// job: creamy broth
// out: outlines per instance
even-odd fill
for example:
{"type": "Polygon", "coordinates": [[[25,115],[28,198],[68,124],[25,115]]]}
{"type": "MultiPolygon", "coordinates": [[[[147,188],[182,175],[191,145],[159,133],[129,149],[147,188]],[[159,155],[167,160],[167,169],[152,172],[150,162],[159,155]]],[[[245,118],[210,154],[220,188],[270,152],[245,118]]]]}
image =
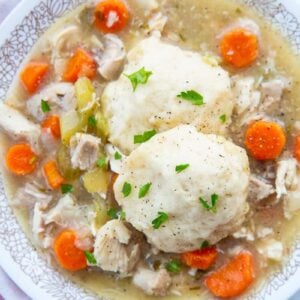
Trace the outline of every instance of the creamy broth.
{"type": "MultiPolygon", "coordinates": [[[[285,93],[281,109],[275,117],[283,118],[290,126],[299,118],[300,70],[299,57],[295,54],[287,41],[269,24],[256,12],[237,1],[231,0],[201,0],[186,0],[182,1],[176,0],[160,0],[162,13],[168,17],[168,21],[162,35],[162,39],[185,48],[204,53],[218,54],[218,41],[216,36],[220,35],[220,31],[234,20],[245,16],[255,20],[260,27],[262,34],[262,54],[259,59],[252,67],[242,71],[242,74],[258,75],[262,73],[262,66],[272,50],[276,50],[275,63],[279,72],[293,80],[291,90],[285,93]]],[[[110,299],[153,299],[157,297],[147,296],[132,284],[130,279],[118,280],[95,269],[76,273],[62,272],[69,278],[88,290],[110,299]]],[[[284,244],[284,258],[288,258],[294,242],[298,236],[300,225],[300,214],[295,215],[291,220],[284,220],[282,216],[282,207],[276,206],[263,213],[254,212],[255,219],[262,224],[271,226],[275,232],[275,238],[284,244]],[[275,223],[271,216],[278,215],[279,222],[275,223]]],[[[131,27],[120,35],[126,46],[127,53],[139,40],[144,39],[147,19],[141,10],[135,8],[135,0],[127,0],[133,18],[131,27]]],[[[43,35],[29,55],[27,59],[48,57],[48,38],[55,32],[68,24],[72,24],[82,9],[82,6],[58,21],[43,35]],[[40,53],[40,49],[44,49],[44,53],[40,53]]],[[[178,289],[182,292],[182,296],[172,295],[163,299],[207,299],[212,296],[203,288],[199,286],[189,286],[178,289]]],[[[8,103],[18,108],[22,108],[26,94],[17,79],[8,93],[8,103]]],[[[4,169],[2,171],[4,176],[9,200],[13,196],[18,186],[22,183],[22,179],[18,180],[4,169]]],[[[28,214],[24,209],[14,209],[17,218],[28,237],[31,238],[31,227],[28,214]]],[[[258,287],[269,274],[280,268],[279,264],[275,263],[270,265],[261,272],[257,274],[257,278],[252,290],[258,287]]],[[[2,160],[11,142],[5,136],[1,136],[1,152],[2,160]]],[[[231,239],[221,243],[221,247],[228,248],[231,244],[231,239]]],[[[96,90],[102,91],[105,84],[100,83],[96,90]]],[[[86,30],[87,40],[92,31],[86,30]]],[[[223,66],[231,72],[235,72],[233,69],[223,66]]],[[[201,275],[197,281],[201,283],[201,275]]]]}

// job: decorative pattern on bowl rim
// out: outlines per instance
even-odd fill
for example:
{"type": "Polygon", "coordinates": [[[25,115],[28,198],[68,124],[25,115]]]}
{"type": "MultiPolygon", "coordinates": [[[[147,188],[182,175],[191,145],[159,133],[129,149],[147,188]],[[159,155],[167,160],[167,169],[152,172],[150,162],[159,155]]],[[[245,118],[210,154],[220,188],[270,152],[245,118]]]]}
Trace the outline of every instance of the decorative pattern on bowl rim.
{"type": "MultiPolygon", "coordinates": [[[[42,289],[54,299],[81,300],[90,300],[97,298],[70,281],[57,271],[50,267],[44,259],[39,256],[27,239],[7,202],[4,189],[3,182],[0,180],[0,242],[13,259],[19,266],[22,273],[31,279],[34,284],[42,289]]],[[[31,11],[10,34],[10,36],[0,47],[0,99],[4,98],[20,65],[36,41],[55,20],[72,9],[87,1],[84,0],[43,0],[36,6],[31,11]]],[[[248,6],[253,7],[267,18],[271,22],[280,28],[283,33],[291,42],[298,53],[300,53],[300,24],[296,17],[292,14],[280,3],[276,0],[243,0],[248,6]]],[[[270,276],[266,282],[255,292],[246,299],[253,300],[263,300],[268,296],[270,296],[287,282],[291,276],[295,274],[300,265],[300,241],[295,244],[292,256],[287,263],[270,276]]]]}

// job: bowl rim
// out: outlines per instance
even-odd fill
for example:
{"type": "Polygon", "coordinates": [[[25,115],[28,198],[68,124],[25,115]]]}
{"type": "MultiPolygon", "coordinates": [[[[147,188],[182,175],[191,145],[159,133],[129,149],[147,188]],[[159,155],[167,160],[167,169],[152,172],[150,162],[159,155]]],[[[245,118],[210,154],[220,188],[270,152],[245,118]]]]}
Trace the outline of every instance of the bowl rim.
{"type": "MultiPolygon", "coordinates": [[[[49,294],[46,288],[42,288],[32,281],[30,277],[21,270],[19,263],[15,262],[9,251],[4,246],[0,239],[0,265],[13,281],[28,295],[34,299],[52,299],[57,299],[49,294]]],[[[300,276],[300,240],[295,242],[295,246],[291,268],[295,269],[292,275],[283,274],[282,280],[286,282],[282,285],[276,274],[271,275],[270,281],[271,287],[267,288],[264,296],[257,294],[251,295],[249,299],[270,299],[275,296],[279,299],[286,299],[292,296],[299,289],[298,276],[300,276]]],[[[30,1],[22,0],[11,12],[5,19],[0,26],[0,46],[4,44],[15,29],[29,13],[33,11],[38,4],[54,1],[61,2],[67,1],[71,2],[76,6],[86,1],[83,0],[34,0],[30,1]]],[[[295,44],[300,54],[300,0],[295,0],[291,1],[287,0],[242,0],[248,5],[260,7],[264,3],[276,3],[273,5],[279,5],[283,6],[286,17],[295,16],[299,24],[299,28],[297,28],[297,40],[295,44]]],[[[80,287],[74,291],[81,295],[80,299],[95,299],[95,296],[90,295],[86,292],[83,292],[80,287]]],[[[6,201],[6,195],[2,178],[0,180],[0,201],[2,197],[6,201]]],[[[33,257],[38,258],[37,251],[31,246],[33,257]]],[[[7,212],[11,218],[16,219],[9,207],[7,212]]],[[[18,225],[22,236],[24,234],[19,224],[18,225]]],[[[54,267],[49,267],[51,271],[56,271],[54,267]]],[[[72,283],[68,288],[74,288],[72,283]]],[[[46,26],[49,28],[53,22],[46,26]]],[[[61,274],[60,278],[66,279],[61,274]]],[[[69,299],[77,299],[77,296],[69,299]]],[[[269,21],[273,19],[271,15],[269,21]]],[[[294,38],[291,34],[290,39],[294,38]]],[[[276,19],[276,15],[272,16],[276,19]]]]}

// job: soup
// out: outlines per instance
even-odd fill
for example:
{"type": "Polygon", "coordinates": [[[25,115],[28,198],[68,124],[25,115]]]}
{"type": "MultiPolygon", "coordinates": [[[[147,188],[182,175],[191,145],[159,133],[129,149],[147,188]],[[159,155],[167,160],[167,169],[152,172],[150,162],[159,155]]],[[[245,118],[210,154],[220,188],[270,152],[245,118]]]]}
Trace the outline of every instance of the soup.
{"type": "Polygon", "coordinates": [[[207,299],[213,297],[244,297],[259,286],[270,273],[278,269],[288,256],[299,227],[300,192],[298,164],[300,157],[299,123],[297,119],[299,66],[298,58],[286,40],[259,15],[239,2],[231,0],[202,1],[188,0],[181,1],[105,0],[83,5],[59,20],[41,37],[24,63],[4,102],[0,105],[2,137],[1,149],[4,175],[10,203],[19,221],[35,247],[56,267],[78,284],[100,296],[116,299],[151,299],[162,296],[166,299],[207,299]]]}

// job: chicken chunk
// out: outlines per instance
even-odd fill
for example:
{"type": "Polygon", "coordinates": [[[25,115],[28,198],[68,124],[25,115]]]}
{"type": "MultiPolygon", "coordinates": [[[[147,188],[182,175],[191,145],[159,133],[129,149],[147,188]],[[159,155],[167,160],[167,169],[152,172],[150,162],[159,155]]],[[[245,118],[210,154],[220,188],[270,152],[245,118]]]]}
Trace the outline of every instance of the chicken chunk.
{"type": "Polygon", "coordinates": [[[271,184],[260,178],[254,175],[253,174],[250,178],[249,195],[249,199],[255,202],[258,202],[269,197],[271,195],[275,193],[275,189],[274,188],[271,184]]]}
{"type": "Polygon", "coordinates": [[[121,172],[114,185],[115,198],[126,214],[126,220],[146,235],[148,242],[164,252],[180,253],[198,249],[202,242],[206,240],[213,244],[237,230],[243,221],[248,209],[247,198],[249,183],[249,162],[245,150],[219,136],[198,133],[195,127],[187,125],[182,125],[168,131],[156,135],[149,141],[141,145],[128,156],[124,162],[121,172]],[[126,198],[122,192],[125,182],[131,183],[133,191],[126,198]],[[165,222],[157,230],[153,225],[161,213],[165,222]],[[175,168],[181,164],[189,166],[177,175],[175,168]],[[148,187],[148,192],[139,200],[139,193],[148,187]],[[217,201],[215,209],[210,207],[215,200],[217,201]]]}
{"type": "Polygon", "coordinates": [[[1,102],[0,105],[0,116],[1,114],[0,123],[0,128],[6,132],[13,140],[18,141],[25,141],[29,142],[31,146],[36,153],[40,153],[40,138],[41,132],[40,127],[29,120],[22,114],[18,111],[11,107],[1,102]]]}
{"type": "Polygon", "coordinates": [[[99,66],[98,71],[101,76],[105,79],[109,81],[116,79],[120,74],[123,68],[125,61],[126,56],[125,47],[122,41],[116,35],[110,34],[104,35],[104,49],[99,55],[95,55],[95,58],[99,66]]]}
{"type": "Polygon", "coordinates": [[[121,220],[113,220],[108,222],[97,232],[96,239],[94,246],[94,254],[97,261],[97,265],[105,271],[118,272],[122,278],[130,275],[140,258],[140,246],[131,239],[132,235],[131,231],[127,228],[121,220]]]}
{"type": "Polygon", "coordinates": [[[156,37],[156,35],[143,40],[128,53],[128,63],[124,69],[124,74],[128,75],[136,73],[143,68],[152,74],[148,79],[147,84],[140,84],[134,92],[130,78],[122,76],[117,80],[108,84],[102,96],[103,112],[109,124],[110,132],[109,141],[118,147],[127,155],[139,145],[134,144],[133,137],[153,129],[162,132],[182,124],[192,124],[200,131],[205,133],[226,134],[227,125],[230,124],[233,105],[232,100],[230,79],[228,73],[219,66],[211,66],[199,53],[181,49],[180,47],[165,43],[156,37]],[[198,101],[204,101],[206,105],[194,105],[190,102],[177,95],[192,90],[199,94],[198,101]],[[227,121],[224,125],[218,117],[224,113],[227,117],[227,121]]]}
{"type": "Polygon", "coordinates": [[[288,190],[292,190],[296,187],[297,187],[298,182],[297,173],[297,163],[296,159],[292,158],[284,158],[280,160],[279,160],[277,164],[276,185],[277,200],[278,198],[279,200],[282,196],[287,195],[288,191],[288,190]]]}
{"type": "Polygon", "coordinates": [[[159,12],[155,14],[150,18],[150,19],[148,23],[148,30],[149,32],[153,32],[157,31],[160,33],[162,33],[165,27],[168,20],[168,17],[164,15],[160,12],[159,12]]]}
{"type": "Polygon", "coordinates": [[[52,238],[52,234],[50,229],[54,228],[59,229],[73,229],[76,231],[77,235],[76,245],[83,250],[88,250],[92,248],[93,244],[92,236],[90,227],[89,216],[89,207],[84,206],[80,206],[75,203],[75,197],[68,194],[59,200],[57,204],[52,209],[47,212],[43,211],[39,202],[35,205],[33,217],[33,233],[40,244],[43,244],[48,240],[52,238]]]}
{"type": "Polygon", "coordinates": [[[28,182],[30,183],[26,183],[24,187],[19,188],[17,192],[12,201],[13,201],[13,205],[17,207],[28,207],[26,208],[31,209],[36,205],[34,204],[39,203],[39,208],[42,210],[46,210],[48,207],[53,198],[53,195],[46,193],[43,189],[38,183],[34,182],[28,182]]]}
{"type": "Polygon", "coordinates": [[[88,134],[76,133],[71,139],[70,144],[71,162],[74,169],[87,170],[93,168],[99,156],[99,147],[101,143],[101,139],[88,134]]]}
{"type": "Polygon", "coordinates": [[[172,282],[172,280],[169,274],[165,269],[161,269],[157,271],[153,271],[144,267],[139,267],[135,273],[133,277],[133,283],[138,287],[144,290],[145,293],[149,295],[158,296],[163,296],[167,295],[169,287],[171,286],[172,282]]]}
{"type": "Polygon", "coordinates": [[[73,85],[69,83],[53,83],[46,87],[36,95],[32,97],[26,102],[27,112],[31,115],[38,121],[42,121],[44,117],[44,113],[42,112],[41,105],[41,100],[47,101],[51,109],[51,113],[54,114],[60,115],[64,112],[68,112],[68,111],[76,108],[75,90],[73,85]]]}

